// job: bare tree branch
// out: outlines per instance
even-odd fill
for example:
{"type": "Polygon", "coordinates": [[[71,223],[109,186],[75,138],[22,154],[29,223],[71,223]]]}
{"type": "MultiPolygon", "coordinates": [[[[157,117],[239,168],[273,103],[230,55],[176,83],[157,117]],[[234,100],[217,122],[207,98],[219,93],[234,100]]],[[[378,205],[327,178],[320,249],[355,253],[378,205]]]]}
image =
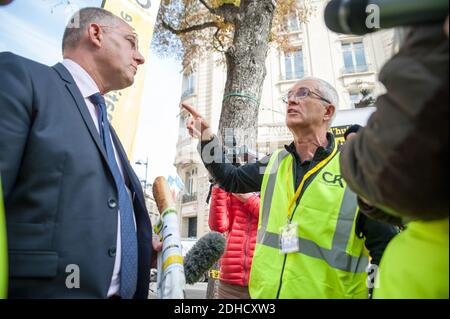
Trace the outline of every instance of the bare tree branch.
{"type": "Polygon", "coordinates": [[[216,23],[214,22],[206,22],[202,24],[193,26],[183,29],[178,30],[169,25],[163,18],[161,18],[161,22],[163,27],[172,33],[176,35],[178,35],[201,30],[213,27],[217,27],[216,23]]]}
{"type": "Polygon", "coordinates": [[[220,30],[218,27],[214,35],[215,40],[218,42],[221,48],[217,47],[214,41],[213,44],[213,45],[215,49],[219,52],[223,53],[227,52],[225,51],[225,47],[224,45],[220,39],[218,35],[220,30]]]}
{"type": "Polygon", "coordinates": [[[225,22],[232,23],[234,24],[239,18],[240,20],[239,13],[240,8],[232,4],[224,4],[217,8],[216,10],[218,14],[224,18],[225,22]]]}
{"type": "Polygon", "coordinates": [[[209,5],[206,0],[199,0],[209,12],[215,15],[221,16],[224,20],[226,23],[230,23],[234,24],[239,17],[239,7],[238,7],[233,4],[226,3],[221,5],[220,7],[214,8],[209,5]]]}
{"type": "Polygon", "coordinates": [[[209,11],[213,14],[217,14],[216,9],[212,8],[205,0],[199,0],[208,10],[209,11]]]}

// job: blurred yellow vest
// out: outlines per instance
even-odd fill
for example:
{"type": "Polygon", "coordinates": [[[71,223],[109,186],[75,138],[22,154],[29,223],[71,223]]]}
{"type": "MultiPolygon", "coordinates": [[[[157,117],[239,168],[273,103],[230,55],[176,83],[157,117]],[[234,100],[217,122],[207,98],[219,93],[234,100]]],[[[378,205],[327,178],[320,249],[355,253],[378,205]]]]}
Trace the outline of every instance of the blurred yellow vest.
{"type": "Polygon", "coordinates": [[[377,281],[374,292],[374,299],[449,299],[449,218],[445,219],[427,222],[421,221],[415,221],[408,224],[407,229],[398,235],[390,242],[385,251],[380,264],[377,281]]]}

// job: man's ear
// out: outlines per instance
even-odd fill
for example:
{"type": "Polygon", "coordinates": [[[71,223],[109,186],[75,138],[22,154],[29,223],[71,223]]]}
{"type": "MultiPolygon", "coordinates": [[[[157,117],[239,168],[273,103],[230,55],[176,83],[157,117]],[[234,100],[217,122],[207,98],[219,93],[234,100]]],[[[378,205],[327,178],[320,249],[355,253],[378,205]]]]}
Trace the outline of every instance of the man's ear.
{"type": "Polygon", "coordinates": [[[336,111],[336,107],[332,104],[328,104],[325,109],[326,110],[324,116],[324,120],[326,121],[330,121],[333,117],[336,111]]]}
{"type": "Polygon", "coordinates": [[[95,23],[90,23],[87,30],[88,39],[89,43],[98,48],[102,47],[103,35],[103,31],[99,25],[95,23]]]}

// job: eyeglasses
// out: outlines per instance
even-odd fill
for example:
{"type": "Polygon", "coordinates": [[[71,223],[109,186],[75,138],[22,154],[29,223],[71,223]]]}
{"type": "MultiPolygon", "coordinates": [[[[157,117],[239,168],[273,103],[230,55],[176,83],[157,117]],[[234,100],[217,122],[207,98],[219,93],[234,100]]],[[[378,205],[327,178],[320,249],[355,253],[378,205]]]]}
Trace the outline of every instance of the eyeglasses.
{"type": "Polygon", "coordinates": [[[111,32],[114,32],[123,36],[130,44],[132,49],[138,51],[139,49],[138,39],[138,35],[136,33],[122,32],[115,30],[118,28],[111,26],[103,25],[99,25],[101,29],[106,28],[107,28],[111,29],[111,32]]]}
{"type": "Polygon", "coordinates": [[[297,91],[288,93],[287,96],[283,97],[283,102],[288,105],[290,99],[297,103],[299,102],[299,100],[303,99],[309,96],[309,97],[313,97],[314,96],[325,102],[329,104],[332,104],[329,100],[316,93],[308,88],[304,87],[300,87],[297,91]]]}

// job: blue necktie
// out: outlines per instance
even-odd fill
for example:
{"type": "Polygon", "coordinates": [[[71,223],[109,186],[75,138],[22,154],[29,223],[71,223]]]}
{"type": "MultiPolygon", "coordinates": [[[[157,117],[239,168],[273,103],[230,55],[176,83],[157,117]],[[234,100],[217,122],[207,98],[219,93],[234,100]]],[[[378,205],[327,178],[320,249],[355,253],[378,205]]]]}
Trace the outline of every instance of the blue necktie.
{"type": "Polygon", "coordinates": [[[116,161],[110,133],[109,124],[107,117],[106,105],[103,97],[98,93],[89,97],[92,103],[99,108],[99,120],[101,136],[103,143],[105,147],[109,166],[112,172],[118,191],[119,198],[121,245],[121,260],[120,283],[120,297],[127,299],[132,298],[136,290],[137,278],[137,258],[138,254],[137,245],[137,239],[133,214],[133,208],[131,199],[126,189],[125,183],[116,161]]]}

